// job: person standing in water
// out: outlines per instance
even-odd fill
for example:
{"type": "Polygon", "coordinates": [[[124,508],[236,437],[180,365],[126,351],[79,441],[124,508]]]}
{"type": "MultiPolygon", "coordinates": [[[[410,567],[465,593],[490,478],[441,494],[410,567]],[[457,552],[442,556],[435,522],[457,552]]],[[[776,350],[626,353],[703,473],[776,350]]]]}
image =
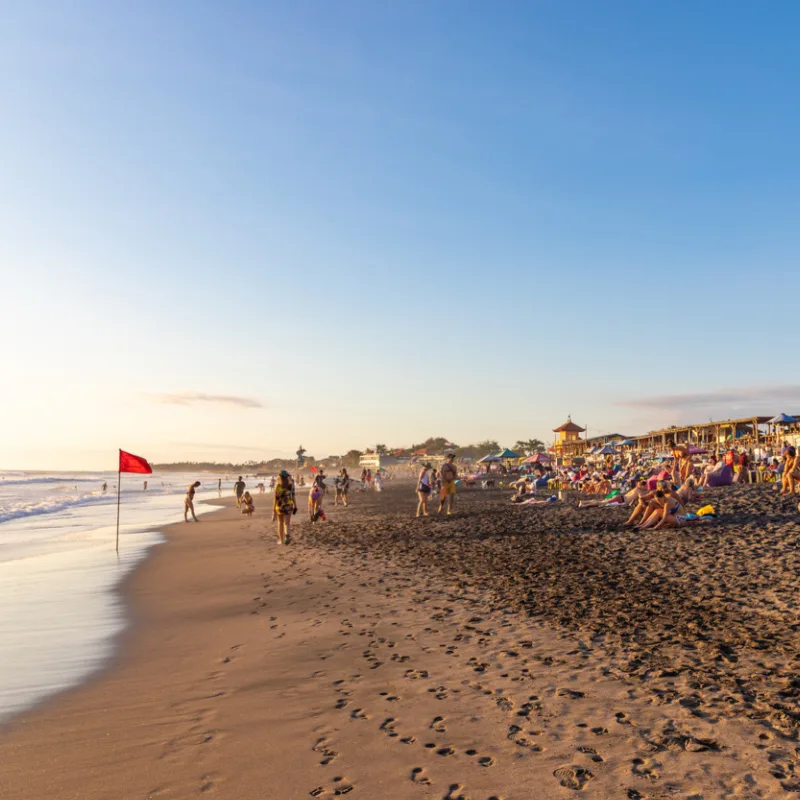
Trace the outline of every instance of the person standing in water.
{"type": "Polygon", "coordinates": [[[290,475],[287,471],[282,470],[275,489],[272,520],[278,522],[278,534],[277,543],[283,545],[290,543],[290,525],[292,517],[297,511],[294,488],[290,475]]]}
{"type": "Polygon", "coordinates": [[[238,508],[241,504],[241,502],[246,486],[246,485],[241,476],[239,476],[233,487],[236,498],[237,506],[238,508]]]}
{"type": "Polygon", "coordinates": [[[107,490],[107,484],[105,481],[102,485],[102,491],[104,494],[107,490]]]}
{"type": "Polygon", "coordinates": [[[220,477],[218,480],[218,491],[221,492],[221,485],[222,481],[220,477]]]}
{"type": "Polygon", "coordinates": [[[185,499],[184,520],[188,523],[188,515],[190,511],[194,522],[200,521],[196,517],[193,505],[193,501],[196,490],[201,485],[201,481],[196,481],[188,487],[185,499]]]}
{"type": "Polygon", "coordinates": [[[447,515],[452,514],[454,499],[456,492],[456,481],[458,477],[457,469],[455,465],[455,453],[449,453],[440,470],[441,487],[440,494],[440,501],[438,513],[442,512],[447,505],[447,515]]]}
{"type": "Polygon", "coordinates": [[[143,490],[146,491],[147,489],[148,482],[149,481],[145,480],[143,490]]]}

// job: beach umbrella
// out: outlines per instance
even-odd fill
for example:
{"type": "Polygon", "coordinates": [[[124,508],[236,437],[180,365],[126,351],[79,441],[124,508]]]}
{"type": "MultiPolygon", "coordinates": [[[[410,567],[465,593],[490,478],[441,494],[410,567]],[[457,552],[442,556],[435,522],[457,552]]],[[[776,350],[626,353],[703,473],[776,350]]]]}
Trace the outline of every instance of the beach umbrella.
{"type": "Polygon", "coordinates": [[[688,447],[688,453],[691,455],[699,455],[706,454],[709,450],[698,446],[692,445],[688,447]]]}
{"type": "Polygon", "coordinates": [[[553,459],[545,453],[541,452],[537,452],[531,456],[526,459],[523,463],[550,463],[553,459]]]}
{"type": "Polygon", "coordinates": [[[598,455],[616,455],[620,452],[610,445],[606,445],[599,451],[598,455]]]}
{"type": "Polygon", "coordinates": [[[797,424],[797,419],[791,416],[784,413],[782,413],[767,421],[771,424],[788,425],[797,424]]]}
{"type": "Polygon", "coordinates": [[[634,446],[636,443],[636,441],[631,439],[627,439],[620,441],[614,443],[618,446],[634,446]]]}
{"type": "Polygon", "coordinates": [[[507,448],[497,455],[498,459],[507,460],[513,459],[517,459],[521,456],[519,454],[507,448]]]}
{"type": "Polygon", "coordinates": [[[501,461],[502,459],[495,455],[489,454],[480,459],[479,459],[477,463],[496,463],[501,461]]]}

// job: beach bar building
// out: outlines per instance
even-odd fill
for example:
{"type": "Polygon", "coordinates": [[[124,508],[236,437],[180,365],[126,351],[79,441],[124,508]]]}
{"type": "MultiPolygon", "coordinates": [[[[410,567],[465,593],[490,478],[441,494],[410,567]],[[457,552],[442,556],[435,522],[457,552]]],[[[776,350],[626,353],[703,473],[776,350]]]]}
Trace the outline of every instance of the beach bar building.
{"type": "Polygon", "coordinates": [[[711,450],[728,447],[732,445],[739,447],[756,447],[773,443],[774,433],[768,423],[771,418],[767,416],[754,416],[733,420],[719,421],[681,427],[673,426],[669,428],[653,431],[641,436],[633,437],[637,444],[637,450],[666,450],[672,442],[711,450]]]}

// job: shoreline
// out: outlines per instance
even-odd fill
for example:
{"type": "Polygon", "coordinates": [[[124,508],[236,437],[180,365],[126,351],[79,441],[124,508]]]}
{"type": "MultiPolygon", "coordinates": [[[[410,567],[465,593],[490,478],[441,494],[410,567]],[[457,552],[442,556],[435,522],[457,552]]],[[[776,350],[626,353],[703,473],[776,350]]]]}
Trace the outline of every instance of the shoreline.
{"type": "Polygon", "coordinates": [[[166,541],[120,584],[129,623],[105,669],[88,682],[16,717],[0,733],[0,795],[16,800],[67,799],[228,797],[249,800],[342,796],[420,799],[523,800],[537,785],[537,798],[610,797],[774,798],[786,796],[793,782],[790,744],[757,720],[710,716],[668,698],[654,702],[642,677],[614,670],[602,634],[559,628],[496,603],[493,611],[482,589],[461,582],[462,571],[437,571],[420,561],[417,568],[367,544],[372,535],[391,541],[421,540],[449,548],[460,542],[485,552],[493,499],[480,493],[460,498],[456,517],[414,521],[408,486],[356,497],[348,510],[326,505],[331,523],[311,527],[299,512],[295,546],[277,548],[267,504],[257,502],[257,517],[243,518],[227,497],[198,524],[177,523],[163,530],[166,541]],[[455,531],[474,530],[474,543],[455,531]]]}

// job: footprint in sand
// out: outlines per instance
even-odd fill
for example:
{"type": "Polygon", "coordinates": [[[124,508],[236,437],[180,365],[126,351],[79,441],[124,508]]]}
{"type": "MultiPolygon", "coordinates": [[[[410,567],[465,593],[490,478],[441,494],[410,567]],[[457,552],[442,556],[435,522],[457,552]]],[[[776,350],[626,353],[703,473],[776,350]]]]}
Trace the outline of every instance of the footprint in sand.
{"type": "Polygon", "coordinates": [[[443,798],[443,800],[470,800],[461,791],[465,788],[460,784],[452,784],[449,788],[448,792],[443,798]]]}
{"type": "Polygon", "coordinates": [[[456,751],[452,747],[446,746],[436,750],[436,754],[443,757],[448,757],[454,755],[456,751]]]}
{"type": "Polygon", "coordinates": [[[582,790],[586,784],[593,779],[594,775],[590,770],[578,766],[568,765],[556,769],[553,774],[559,782],[561,786],[574,790],[582,790]]]}
{"type": "Polygon", "coordinates": [[[492,767],[495,763],[495,759],[490,756],[485,756],[478,759],[478,764],[483,767],[492,767]]]}
{"type": "Polygon", "coordinates": [[[443,733],[447,731],[447,726],[444,724],[445,718],[441,716],[436,716],[429,725],[429,729],[435,732],[439,733],[443,733]]]}
{"type": "Polygon", "coordinates": [[[335,777],[333,781],[335,785],[333,792],[334,796],[342,796],[347,794],[353,790],[354,786],[348,782],[346,778],[342,777],[335,777]]]}
{"type": "Polygon", "coordinates": [[[591,760],[598,763],[605,761],[602,756],[600,756],[594,748],[587,746],[581,746],[577,748],[577,751],[585,754],[590,756],[591,760]]]}
{"type": "Polygon", "coordinates": [[[583,692],[566,688],[560,688],[556,690],[556,695],[560,697],[567,697],[571,699],[579,699],[584,697],[585,693],[583,692]]]}
{"type": "Polygon", "coordinates": [[[431,785],[432,783],[431,779],[425,774],[425,770],[421,767],[417,767],[411,770],[410,778],[413,782],[425,785],[431,785]]]}
{"type": "Polygon", "coordinates": [[[394,726],[396,721],[395,718],[389,717],[384,720],[379,729],[383,731],[391,738],[395,738],[400,735],[394,730],[394,726]]]}
{"type": "Polygon", "coordinates": [[[632,762],[632,773],[638,777],[644,778],[654,782],[660,778],[660,773],[657,768],[659,764],[651,759],[634,758],[632,762]]]}
{"type": "Polygon", "coordinates": [[[367,720],[371,718],[368,714],[361,709],[354,709],[350,715],[352,719],[367,720]]]}

